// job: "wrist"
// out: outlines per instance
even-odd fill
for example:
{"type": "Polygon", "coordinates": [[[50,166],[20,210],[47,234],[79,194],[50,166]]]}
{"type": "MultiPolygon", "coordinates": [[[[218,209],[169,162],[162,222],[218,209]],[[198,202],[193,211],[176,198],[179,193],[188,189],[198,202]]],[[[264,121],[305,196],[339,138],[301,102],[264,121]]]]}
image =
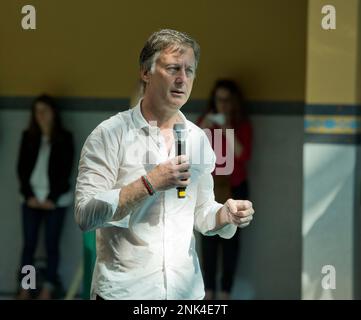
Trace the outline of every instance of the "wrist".
{"type": "Polygon", "coordinates": [[[157,179],[153,176],[153,172],[151,170],[150,172],[146,174],[146,177],[153,188],[155,193],[159,191],[159,187],[157,181],[157,179]]]}
{"type": "Polygon", "coordinates": [[[227,204],[224,204],[221,210],[220,215],[221,215],[220,219],[222,223],[222,224],[226,225],[224,224],[231,224],[232,222],[229,214],[229,210],[227,206],[225,205],[227,204]]]}

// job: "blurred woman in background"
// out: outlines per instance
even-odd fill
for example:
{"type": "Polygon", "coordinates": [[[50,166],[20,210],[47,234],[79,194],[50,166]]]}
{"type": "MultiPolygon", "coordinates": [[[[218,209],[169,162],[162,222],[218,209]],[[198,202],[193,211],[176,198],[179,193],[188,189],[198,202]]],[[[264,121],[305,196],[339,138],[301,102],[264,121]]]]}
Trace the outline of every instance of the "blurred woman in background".
{"type": "MultiPolygon", "coordinates": [[[[216,154],[216,168],[226,167],[221,163],[227,153],[225,148],[232,148],[231,155],[232,159],[226,159],[234,162],[234,168],[232,173],[228,175],[217,175],[213,171],[214,183],[214,189],[216,201],[223,204],[228,198],[239,199],[248,199],[249,195],[246,166],[251,156],[252,142],[252,127],[247,115],[245,101],[242,92],[235,82],[231,80],[224,79],[217,81],[211,93],[207,109],[205,113],[199,120],[199,126],[205,129],[210,129],[211,139],[212,146],[216,154]],[[226,134],[226,129],[234,129],[234,137],[233,148],[231,142],[226,134]],[[217,131],[222,133],[221,138],[217,139],[217,131]],[[221,147],[216,144],[221,142],[221,147]]],[[[205,299],[216,299],[216,282],[218,258],[220,248],[222,253],[222,264],[221,291],[217,298],[224,299],[229,299],[232,288],[239,252],[239,228],[235,235],[230,239],[224,239],[220,237],[210,237],[202,236],[202,261],[206,295],[205,299]]]]}
{"type": "MultiPolygon", "coordinates": [[[[50,299],[54,297],[54,290],[59,284],[58,272],[59,258],[59,245],[66,209],[71,204],[73,199],[69,181],[72,168],[74,151],[72,135],[63,128],[59,113],[52,98],[45,94],[35,99],[32,106],[29,127],[23,132],[18,160],[17,171],[20,184],[20,191],[24,200],[22,207],[23,239],[23,247],[20,270],[25,265],[34,265],[34,260],[41,223],[45,221],[45,246],[47,257],[47,265],[44,283],[38,296],[39,299],[50,299]]],[[[20,286],[17,299],[30,299],[32,295],[20,286]]]]}

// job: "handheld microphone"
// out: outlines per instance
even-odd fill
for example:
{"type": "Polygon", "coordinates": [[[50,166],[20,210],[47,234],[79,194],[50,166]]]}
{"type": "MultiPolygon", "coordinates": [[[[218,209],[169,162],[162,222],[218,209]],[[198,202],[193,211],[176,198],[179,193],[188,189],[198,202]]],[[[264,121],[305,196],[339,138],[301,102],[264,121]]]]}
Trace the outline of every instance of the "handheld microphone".
{"type": "MultiPolygon", "coordinates": [[[[186,153],[186,143],[185,145],[186,132],[185,125],[182,123],[176,123],[173,128],[175,141],[175,150],[176,156],[183,155],[187,154],[186,153]]],[[[177,194],[178,198],[182,199],[186,197],[186,187],[177,187],[177,194]]]]}

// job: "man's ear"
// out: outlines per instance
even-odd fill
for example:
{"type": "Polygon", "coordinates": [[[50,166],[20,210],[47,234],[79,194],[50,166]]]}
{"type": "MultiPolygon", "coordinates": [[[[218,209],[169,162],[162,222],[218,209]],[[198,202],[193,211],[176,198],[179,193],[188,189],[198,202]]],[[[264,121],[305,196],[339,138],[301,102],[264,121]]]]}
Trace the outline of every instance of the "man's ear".
{"type": "Polygon", "coordinates": [[[141,72],[140,70],[141,75],[140,75],[142,80],[144,81],[142,82],[148,83],[150,78],[150,71],[145,69],[146,68],[142,68],[141,72]]]}

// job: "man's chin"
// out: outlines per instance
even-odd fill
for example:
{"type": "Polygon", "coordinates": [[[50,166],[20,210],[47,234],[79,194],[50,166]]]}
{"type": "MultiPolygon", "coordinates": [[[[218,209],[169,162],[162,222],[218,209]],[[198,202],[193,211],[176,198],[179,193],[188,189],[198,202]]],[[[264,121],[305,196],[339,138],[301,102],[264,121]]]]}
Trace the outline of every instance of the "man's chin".
{"type": "Polygon", "coordinates": [[[186,103],[188,99],[186,97],[182,97],[176,98],[172,97],[170,100],[170,105],[174,108],[179,109],[186,103]]]}

